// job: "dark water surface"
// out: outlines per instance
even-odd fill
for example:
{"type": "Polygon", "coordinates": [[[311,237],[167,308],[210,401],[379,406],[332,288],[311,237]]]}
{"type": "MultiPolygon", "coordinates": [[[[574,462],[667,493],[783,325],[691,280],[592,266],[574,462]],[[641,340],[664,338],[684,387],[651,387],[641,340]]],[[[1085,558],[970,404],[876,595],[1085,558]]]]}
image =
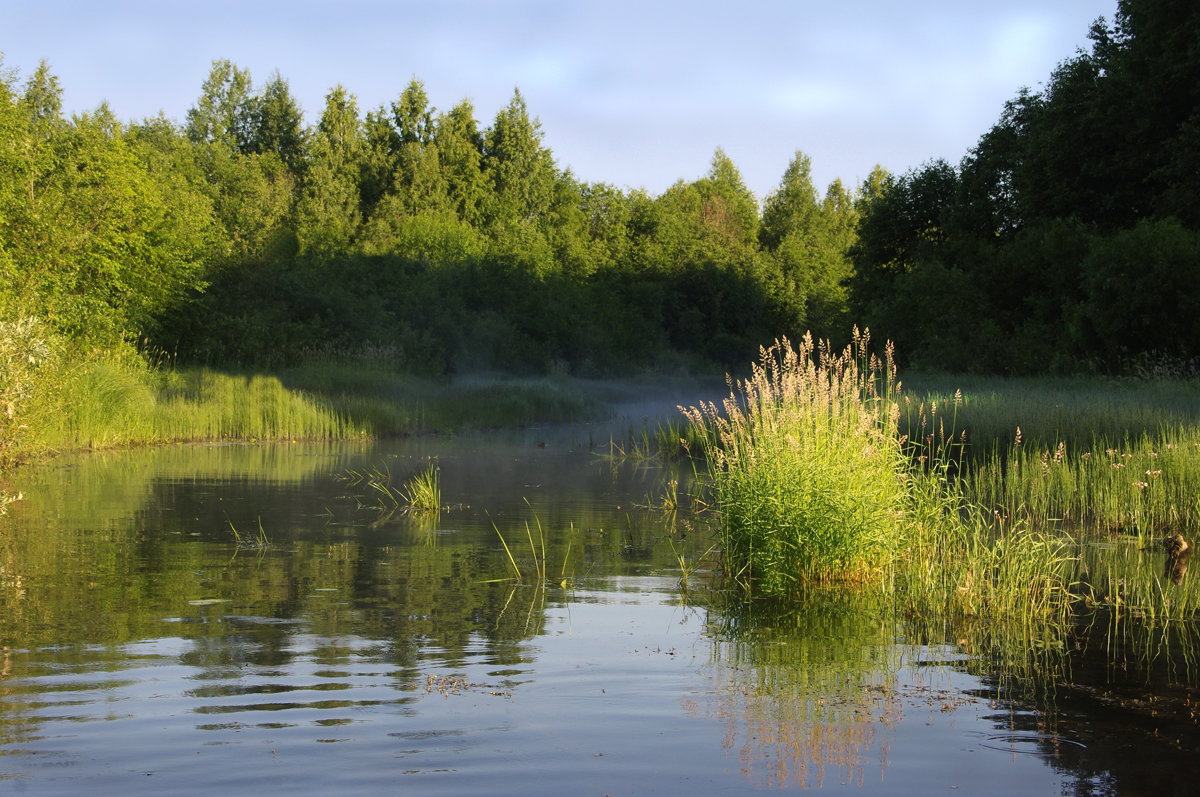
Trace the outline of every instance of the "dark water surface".
{"type": "Polygon", "coordinates": [[[819,596],[786,610],[745,610],[706,589],[704,553],[712,543],[701,516],[659,510],[666,480],[689,475],[602,459],[610,431],[580,426],[363,445],[177,446],[64,460],[16,474],[10,487],[26,494],[0,522],[0,794],[100,793],[733,794],[756,788],[825,788],[877,794],[1192,793],[1198,745],[1189,662],[1166,655],[1168,673],[1127,658],[1078,656],[1070,676],[1020,691],[994,664],[999,657],[953,638],[917,638],[865,598],[819,596]],[[345,481],[348,471],[389,470],[396,484],[434,459],[439,465],[445,509],[435,516],[389,512],[370,488],[345,481]],[[525,576],[514,584],[502,534],[525,576]]]}

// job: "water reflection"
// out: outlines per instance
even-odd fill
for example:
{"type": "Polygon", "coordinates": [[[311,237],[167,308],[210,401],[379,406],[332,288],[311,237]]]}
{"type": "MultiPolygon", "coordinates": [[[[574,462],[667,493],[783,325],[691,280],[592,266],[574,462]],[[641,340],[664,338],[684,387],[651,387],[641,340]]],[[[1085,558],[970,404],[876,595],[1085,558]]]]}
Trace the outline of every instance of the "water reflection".
{"type": "MultiPolygon", "coordinates": [[[[704,584],[703,555],[710,544],[703,517],[650,509],[666,483],[689,474],[611,464],[593,453],[595,434],[577,428],[349,446],[177,446],[68,461],[18,474],[27,499],[11,507],[0,540],[0,750],[5,776],[40,793],[122,789],[211,793],[214,788],[364,793],[405,783],[426,793],[484,791],[503,781],[534,793],[705,791],[852,785],[866,793],[959,788],[971,791],[1139,791],[1148,782],[1167,792],[1187,788],[1198,769],[1186,751],[1200,747],[1194,715],[1195,628],[1173,623],[1157,636],[1135,616],[1102,617],[1025,640],[976,624],[924,627],[870,594],[817,591],[790,605],[747,604],[704,584]],[[399,478],[437,457],[447,507],[440,514],[384,513],[340,475],[383,462],[399,478]],[[542,566],[550,577],[514,582],[501,533],[523,572],[542,566]],[[230,530],[262,527],[266,545],[240,545],[230,530]],[[545,548],[524,543],[526,527],[544,530],[545,548]],[[679,579],[699,562],[686,591],[679,579]]],[[[1111,568],[1113,583],[1161,573],[1161,561],[1133,548],[1111,568]]]]}
{"type": "Polygon", "coordinates": [[[717,638],[713,650],[714,696],[702,710],[725,725],[724,749],[735,752],[742,772],[757,784],[770,787],[821,788],[829,780],[862,786],[867,768],[886,769],[889,739],[900,719],[900,701],[893,699],[904,650],[895,644],[898,632],[889,619],[894,614],[878,597],[835,591],[815,591],[805,596],[799,605],[747,604],[736,595],[710,608],[710,623],[717,638]]]}

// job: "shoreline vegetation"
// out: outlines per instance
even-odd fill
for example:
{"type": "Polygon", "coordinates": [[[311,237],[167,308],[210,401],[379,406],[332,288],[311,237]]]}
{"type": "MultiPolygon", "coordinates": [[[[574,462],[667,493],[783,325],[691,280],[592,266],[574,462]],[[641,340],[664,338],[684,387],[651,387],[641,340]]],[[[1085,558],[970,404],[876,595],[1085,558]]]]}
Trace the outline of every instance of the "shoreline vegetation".
{"type": "Polygon", "coordinates": [[[212,441],[274,441],[373,438],[601,418],[607,410],[604,398],[615,398],[619,390],[566,376],[523,377],[485,373],[447,378],[422,377],[404,372],[382,358],[327,357],[265,373],[152,363],[130,348],[115,347],[80,356],[53,339],[35,318],[0,327],[0,361],[6,378],[0,388],[0,470],[58,453],[168,443],[212,441]]]}
{"type": "MultiPolygon", "coordinates": [[[[750,595],[789,596],[814,584],[891,590],[910,618],[992,618],[1019,638],[1062,639],[1056,629],[1088,608],[1154,620],[1193,619],[1200,589],[1185,576],[1187,551],[1163,540],[1194,537],[1200,518],[1200,344],[1199,195],[1200,53],[1190,45],[1200,17],[1196,3],[1118,0],[1114,23],[1095,22],[1091,47],[1060,63],[1039,92],[1021,90],[958,165],[936,160],[897,176],[877,166],[859,185],[813,185],[810,158],[797,150],[774,191],[759,201],[719,147],[704,175],[658,194],[581,181],[557,162],[519,90],[486,126],[468,100],[438,111],[416,78],[389,104],[362,113],[354,94],[336,85],[311,125],[278,72],[260,86],[230,60],[216,60],[185,120],[120,121],[107,105],[67,116],[58,80],[43,62],[25,81],[0,61],[0,469],[61,451],[184,440],[349,438],[575,419],[604,411],[603,379],[634,373],[702,374],[745,366],[762,343],[778,339],[724,404],[692,407],[685,423],[613,448],[626,454],[705,455],[727,569],[750,595]],[[848,335],[854,321],[897,346],[872,357],[868,335],[848,335]],[[1108,554],[1132,548],[1167,561],[1152,569],[1108,554]],[[898,373],[937,367],[955,376],[916,373],[903,391],[898,373]]],[[[661,503],[681,503],[672,484],[661,503]]]]}
{"type": "Polygon", "coordinates": [[[701,503],[714,511],[724,575],[746,603],[803,602],[824,591],[884,595],[903,623],[930,628],[933,636],[966,627],[974,649],[1004,649],[1017,673],[1029,665],[1048,672],[1059,664],[1069,638],[1106,622],[1114,634],[1143,634],[1151,651],[1169,636],[1194,648],[1200,586],[1186,573],[1200,518],[1200,382],[1194,379],[1141,381],[1102,379],[974,379],[965,391],[943,392],[954,377],[916,374],[911,395],[898,378],[890,343],[881,359],[869,353],[869,333],[855,334],[854,342],[840,353],[807,337],[794,346],[785,339],[764,350],[749,377],[732,382],[725,402],[683,408],[688,429],[674,427],[655,436],[663,456],[671,456],[686,433],[688,451],[707,462],[701,503]]]}

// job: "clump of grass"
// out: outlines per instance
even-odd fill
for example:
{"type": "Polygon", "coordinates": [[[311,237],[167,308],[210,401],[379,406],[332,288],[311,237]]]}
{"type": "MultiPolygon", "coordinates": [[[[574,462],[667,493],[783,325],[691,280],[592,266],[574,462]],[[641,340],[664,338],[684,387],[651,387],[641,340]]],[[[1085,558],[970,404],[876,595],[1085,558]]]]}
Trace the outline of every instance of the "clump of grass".
{"type": "Polygon", "coordinates": [[[683,411],[691,424],[714,436],[707,458],[720,513],[719,531],[727,567],[736,581],[763,595],[791,593],[800,582],[863,580],[883,574],[908,536],[905,516],[908,475],[896,430],[897,414],[891,396],[898,389],[890,346],[883,361],[869,354],[869,333],[855,331],[853,343],[838,355],[806,336],[795,348],[785,339],[762,351],[748,378],[731,384],[731,394],[720,408],[711,403],[683,411]]]}
{"type": "Polygon", "coordinates": [[[349,470],[341,477],[352,486],[365,486],[380,499],[381,505],[375,508],[390,513],[400,509],[416,511],[437,512],[441,507],[441,496],[438,465],[434,462],[408,479],[401,488],[392,484],[393,478],[390,469],[385,465],[375,466],[362,470],[349,470]]]}
{"type": "Polygon", "coordinates": [[[438,468],[436,464],[431,464],[426,468],[408,479],[401,493],[404,504],[412,510],[430,512],[435,512],[441,508],[441,494],[438,468]]]}

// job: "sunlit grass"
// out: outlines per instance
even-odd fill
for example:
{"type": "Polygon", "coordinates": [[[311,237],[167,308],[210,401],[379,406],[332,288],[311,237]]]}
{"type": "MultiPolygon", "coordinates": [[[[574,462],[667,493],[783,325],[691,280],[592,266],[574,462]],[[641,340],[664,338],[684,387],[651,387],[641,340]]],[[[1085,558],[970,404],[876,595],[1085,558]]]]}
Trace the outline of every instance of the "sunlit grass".
{"type": "Polygon", "coordinates": [[[401,493],[401,498],[406,506],[416,511],[436,512],[441,506],[441,494],[438,467],[434,463],[408,479],[401,493]]]}
{"type": "Polygon", "coordinates": [[[888,392],[894,385],[894,370],[889,359],[880,363],[868,355],[869,336],[857,336],[854,344],[838,355],[819,348],[807,337],[794,348],[785,340],[764,351],[747,379],[739,381],[721,407],[711,404],[684,411],[691,424],[717,440],[708,455],[713,488],[720,510],[720,534],[729,573],[746,588],[765,594],[785,594],[804,581],[871,579],[885,571],[911,531],[904,518],[907,474],[895,430],[895,417],[888,392]]]}
{"type": "Polygon", "coordinates": [[[715,439],[708,458],[725,569],[750,595],[787,597],[819,583],[848,582],[892,595],[901,614],[910,618],[983,618],[1024,628],[1066,617],[1076,597],[1073,587],[1078,568],[1073,542],[1059,531],[1006,517],[976,503],[962,485],[961,439],[955,437],[953,406],[937,424],[928,424],[915,441],[899,431],[902,395],[890,357],[871,358],[865,333],[840,355],[818,348],[807,338],[795,350],[785,341],[763,352],[761,360],[724,403],[687,410],[687,418],[715,439]]]}
{"type": "Polygon", "coordinates": [[[320,440],[365,438],[521,425],[601,417],[606,410],[589,392],[566,380],[501,378],[437,381],[396,372],[385,363],[337,363],[325,361],[272,374],[227,373],[211,369],[152,366],[130,350],[119,349],[60,357],[37,371],[37,383],[22,400],[18,427],[3,440],[10,460],[31,460],[52,452],[174,442],[320,440]]]}
{"type": "Polygon", "coordinates": [[[513,580],[523,584],[528,576],[533,585],[544,588],[553,584],[565,588],[569,586],[571,580],[567,571],[571,555],[572,542],[568,540],[559,572],[556,581],[551,581],[552,572],[548,566],[546,547],[546,534],[539,519],[535,513],[533,527],[527,520],[524,524],[525,540],[528,546],[529,558],[521,560],[528,566],[523,571],[514,553],[514,549],[494,522],[493,525],[506,556],[513,580]],[[536,528],[536,539],[534,532],[536,528]]]}

